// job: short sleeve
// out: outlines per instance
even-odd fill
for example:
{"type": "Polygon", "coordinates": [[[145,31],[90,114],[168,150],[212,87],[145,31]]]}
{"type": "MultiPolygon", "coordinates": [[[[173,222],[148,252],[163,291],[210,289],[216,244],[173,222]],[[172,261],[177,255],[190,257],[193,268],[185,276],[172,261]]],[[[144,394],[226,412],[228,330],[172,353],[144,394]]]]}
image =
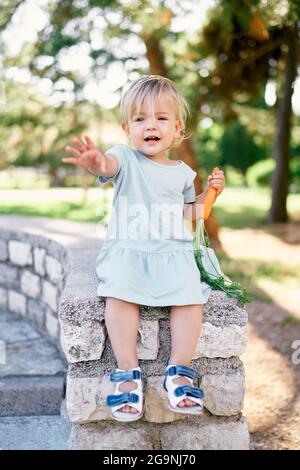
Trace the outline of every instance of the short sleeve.
{"type": "Polygon", "coordinates": [[[123,172],[124,174],[126,163],[126,146],[121,144],[119,144],[109,148],[105,153],[106,154],[110,154],[114,155],[117,159],[118,163],[118,169],[116,173],[112,176],[110,177],[100,176],[97,178],[100,184],[105,184],[109,182],[113,182],[115,183],[120,177],[123,172]]]}
{"type": "Polygon", "coordinates": [[[184,199],[184,203],[192,203],[196,201],[196,197],[194,185],[194,180],[197,175],[197,173],[189,167],[188,166],[188,170],[186,178],[185,186],[183,191],[184,199]]]}

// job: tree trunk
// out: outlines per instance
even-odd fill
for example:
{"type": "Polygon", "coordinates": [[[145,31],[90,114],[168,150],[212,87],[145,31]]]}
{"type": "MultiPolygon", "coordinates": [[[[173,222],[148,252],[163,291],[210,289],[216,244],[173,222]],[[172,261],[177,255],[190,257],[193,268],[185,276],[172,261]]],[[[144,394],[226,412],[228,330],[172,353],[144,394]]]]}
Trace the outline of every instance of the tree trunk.
{"type": "Polygon", "coordinates": [[[282,87],[282,95],[279,102],[275,141],[273,152],[276,163],[276,167],[272,177],[272,200],[271,207],[269,212],[268,221],[272,223],[284,223],[288,221],[288,215],[286,206],[287,202],[289,175],[289,147],[291,127],[292,109],[292,104],[291,100],[293,92],[293,84],[296,78],[297,64],[297,55],[298,41],[296,29],[288,31],[288,51],[286,59],[285,74],[282,87]]]}
{"type": "Polygon", "coordinates": [[[163,52],[160,47],[159,40],[155,36],[147,37],[143,36],[142,39],[143,39],[146,47],[146,56],[148,60],[151,74],[164,76],[167,77],[168,75],[165,65],[164,56],[163,52]]]}
{"type": "MultiPolygon", "coordinates": [[[[141,35],[146,47],[146,56],[149,62],[150,73],[168,77],[168,73],[165,65],[164,54],[160,47],[159,40],[157,37],[151,36],[141,35]]],[[[180,147],[172,149],[172,154],[176,160],[182,160],[188,164],[192,169],[198,173],[198,165],[195,159],[193,145],[191,139],[186,139],[181,143],[180,147]]],[[[211,246],[215,248],[221,246],[219,238],[219,227],[216,219],[212,212],[205,224],[208,234],[209,234],[211,246]]],[[[200,194],[203,190],[203,185],[201,180],[198,175],[195,179],[195,188],[196,194],[200,194]]],[[[196,126],[198,116],[194,116],[193,122],[196,126]]],[[[193,220],[193,231],[196,227],[196,222],[193,220]]]]}

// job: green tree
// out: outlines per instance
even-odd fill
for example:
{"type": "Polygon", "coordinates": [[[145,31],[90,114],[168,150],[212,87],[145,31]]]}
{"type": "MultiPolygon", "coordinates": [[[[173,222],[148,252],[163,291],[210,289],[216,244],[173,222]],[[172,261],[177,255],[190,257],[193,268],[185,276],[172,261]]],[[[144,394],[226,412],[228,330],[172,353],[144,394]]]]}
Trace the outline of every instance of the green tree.
{"type": "Polygon", "coordinates": [[[262,147],[257,145],[253,137],[247,132],[247,128],[239,123],[238,121],[234,121],[234,122],[225,127],[223,135],[220,141],[220,146],[221,154],[220,165],[230,165],[236,169],[241,171],[244,177],[245,176],[247,169],[259,160],[266,158],[266,150],[262,147]]]}
{"type": "MultiPolygon", "coordinates": [[[[260,91],[269,78],[275,78],[277,82],[278,94],[279,98],[273,110],[277,114],[273,154],[276,161],[276,166],[272,181],[272,202],[269,214],[269,222],[286,222],[288,218],[286,203],[288,191],[290,148],[290,139],[292,120],[291,98],[296,77],[297,64],[299,64],[299,28],[300,4],[298,0],[283,1],[271,0],[267,2],[256,0],[219,0],[217,7],[211,13],[211,18],[203,33],[203,43],[206,53],[211,55],[215,58],[214,69],[209,84],[213,85],[213,92],[211,96],[212,103],[219,102],[222,96],[223,116],[224,123],[238,118],[236,104],[259,96],[260,91]]],[[[208,85],[208,90],[212,90],[208,85]]]]}

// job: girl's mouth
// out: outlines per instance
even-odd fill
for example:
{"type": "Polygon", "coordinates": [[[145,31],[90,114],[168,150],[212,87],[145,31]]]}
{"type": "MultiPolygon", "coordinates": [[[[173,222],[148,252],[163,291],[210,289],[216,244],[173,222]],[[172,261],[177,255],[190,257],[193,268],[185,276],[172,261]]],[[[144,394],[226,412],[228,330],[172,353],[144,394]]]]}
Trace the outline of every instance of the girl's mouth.
{"type": "Polygon", "coordinates": [[[146,138],[145,137],[144,141],[150,144],[154,144],[158,142],[159,140],[160,142],[160,138],[159,138],[155,136],[150,136],[146,138]]]}
{"type": "Polygon", "coordinates": [[[156,136],[149,136],[144,139],[144,140],[148,142],[149,141],[156,141],[160,140],[160,138],[156,136]]]}

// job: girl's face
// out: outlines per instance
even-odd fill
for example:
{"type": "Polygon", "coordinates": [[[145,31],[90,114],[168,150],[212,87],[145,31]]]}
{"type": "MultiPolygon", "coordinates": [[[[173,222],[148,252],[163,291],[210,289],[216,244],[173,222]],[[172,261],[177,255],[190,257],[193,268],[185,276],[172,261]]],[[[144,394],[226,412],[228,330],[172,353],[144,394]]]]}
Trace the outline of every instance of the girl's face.
{"type": "Polygon", "coordinates": [[[176,119],[176,111],[175,104],[170,96],[166,94],[162,94],[160,99],[154,104],[154,116],[152,113],[150,100],[147,97],[143,102],[138,114],[134,111],[129,123],[123,122],[122,126],[127,135],[135,148],[147,156],[152,157],[160,157],[165,158],[167,150],[171,145],[176,137],[180,137],[180,131],[182,127],[179,119],[176,119]],[[150,137],[154,137],[151,141],[150,137]]]}

